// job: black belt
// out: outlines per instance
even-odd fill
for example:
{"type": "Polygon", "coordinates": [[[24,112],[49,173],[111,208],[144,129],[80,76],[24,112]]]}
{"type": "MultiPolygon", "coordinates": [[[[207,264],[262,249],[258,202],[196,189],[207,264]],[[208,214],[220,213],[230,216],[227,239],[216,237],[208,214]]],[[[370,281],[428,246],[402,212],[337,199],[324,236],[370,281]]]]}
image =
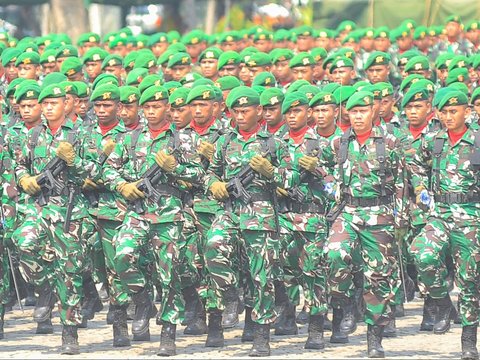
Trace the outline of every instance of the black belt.
{"type": "Polygon", "coordinates": [[[323,215],[325,214],[325,209],[323,206],[313,203],[301,203],[295,202],[297,203],[291,203],[289,209],[291,211],[295,213],[315,213],[323,215]]]}
{"type": "Polygon", "coordinates": [[[380,196],[375,198],[371,198],[353,197],[350,195],[346,195],[345,199],[348,206],[369,207],[392,204],[394,200],[394,199],[393,195],[380,196]]]}
{"type": "Polygon", "coordinates": [[[251,196],[250,202],[267,201],[272,201],[272,195],[269,193],[252,193],[251,196]]]}
{"type": "Polygon", "coordinates": [[[450,204],[454,204],[458,203],[462,204],[476,202],[480,202],[480,194],[476,193],[445,193],[443,194],[439,194],[434,196],[435,201],[441,203],[450,204]]]}

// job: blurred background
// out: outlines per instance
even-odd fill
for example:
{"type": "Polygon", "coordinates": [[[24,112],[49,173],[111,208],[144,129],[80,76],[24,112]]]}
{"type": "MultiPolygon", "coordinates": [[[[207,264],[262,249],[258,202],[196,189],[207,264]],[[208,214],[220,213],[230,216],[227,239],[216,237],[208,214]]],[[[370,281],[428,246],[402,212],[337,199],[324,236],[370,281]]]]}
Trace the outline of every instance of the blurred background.
{"type": "Polygon", "coordinates": [[[128,25],[134,34],[143,33],[148,34],[175,29],[182,33],[198,27],[208,33],[218,32],[232,29],[237,30],[257,24],[273,29],[280,28],[289,28],[302,24],[312,25],[318,27],[334,28],[343,20],[353,20],[361,27],[398,26],[403,19],[410,18],[421,24],[429,26],[443,23],[447,15],[458,14],[466,21],[480,18],[480,0],[296,0],[274,1],[214,0],[0,0],[0,30],[5,29],[13,36],[20,38],[24,36],[38,36],[53,32],[65,32],[75,40],[79,34],[89,31],[97,32],[102,35],[128,25]]]}

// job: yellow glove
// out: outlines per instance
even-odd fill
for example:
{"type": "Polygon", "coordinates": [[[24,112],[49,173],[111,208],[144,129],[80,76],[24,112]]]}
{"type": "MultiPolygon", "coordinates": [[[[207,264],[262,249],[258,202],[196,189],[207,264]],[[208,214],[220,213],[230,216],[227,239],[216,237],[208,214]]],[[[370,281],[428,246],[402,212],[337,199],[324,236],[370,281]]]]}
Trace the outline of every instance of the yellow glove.
{"type": "Polygon", "coordinates": [[[137,188],[137,184],[141,181],[140,180],[132,183],[123,182],[117,185],[117,191],[121,193],[122,196],[128,200],[132,201],[140,198],[144,198],[145,197],[144,193],[137,188]]]}
{"type": "Polygon", "coordinates": [[[277,195],[281,197],[286,197],[288,196],[288,192],[284,189],[280,187],[277,187],[276,190],[277,195]]]}
{"type": "Polygon", "coordinates": [[[73,147],[70,143],[63,141],[61,142],[60,142],[58,147],[56,150],[56,155],[67,163],[67,166],[72,166],[76,155],[74,151],[73,147]]]}
{"type": "Polygon", "coordinates": [[[204,141],[202,141],[199,146],[197,150],[198,153],[202,155],[210,161],[212,160],[215,148],[214,145],[208,142],[204,141]]]}
{"type": "Polygon", "coordinates": [[[30,195],[34,195],[40,192],[41,188],[38,184],[36,180],[37,176],[32,176],[28,175],[23,177],[22,177],[19,182],[20,187],[28,194],[30,195]]]}
{"type": "Polygon", "coordinates": [[[227,183],[219,181],[213,183],[210,187],[210,191],[213,195],[215,199],[220,200],[224,200],[228,198],[229,196],[227,189],[227,183]]]}
{"type": "Polygon", "coordinates": [[[86,178],[82,187],[85,190],[93,191],[94,190],[98,190],[99,186],[92,180],[88,178],[87,179],[86,178]]]}
{"type": "Polygon", "coordinates": [[[271,178],[273,177],[274,169],[273,165],[270,162],[270,161],[263,157],[258,155],[256,155],[251,159],[249,164],[252,169],[258,173],[270,179],[271,178]]]}
{"type": "Polygon", "coordinates": [[[163,150],[159,150],[155,156],[155,160],[158,165],[167,172],[169,173],[173,172],[177,164],[175,157],[171,155],[166,154],[163,150]]]}
{"type": "Polygon", "coordinates": [[[299,161],[299,165],[305,169],[310,172],[314,172],[318,164],[318,158],[310,156],[303,156],[299,161]]]}
{"type": "Polygon", "coordinates": [[[103,152],[108,156],[112,153],[116,145],[116,142],[112,139],[108,139],[103,148],[103,152]]]}
{"type": "Polygon", "coordinates": [[[182,180],[177,180],[177,183],[183,187],[184,187],[188,189],[192,189],[193,185],[189,182],[182,180]]]}

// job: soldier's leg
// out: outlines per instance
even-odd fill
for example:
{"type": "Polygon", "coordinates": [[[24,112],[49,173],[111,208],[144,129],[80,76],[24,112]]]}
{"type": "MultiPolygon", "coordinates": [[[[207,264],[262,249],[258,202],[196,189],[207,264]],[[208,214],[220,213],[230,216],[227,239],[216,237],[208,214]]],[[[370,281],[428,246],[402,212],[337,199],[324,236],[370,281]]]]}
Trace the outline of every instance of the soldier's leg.
{"type": "Polygon", "coordinates": [[[207,239],[207,234],[210,229],[214,219],[214,214],[199,212],[195,212],[198,220],[198,231],[199,233],[197,239],[197,256],[195,257],[195,261],[200,277],[200,282],[199,287],[197,290],[199,295],[202,300],[206,302],[208,298],[212,298],[214,295],[214,290],[209,289],[207,277],[207,269],[205,263],[205,259],[204,254],[205,250],[205,246],[207,239]]]}
{"type": "MultiPolygon", "coordinates": [[[[3,245],[3,240],[0,244],[0,306],[0,340],[4,338],[4,323],[5,305],[8,301],[10,289],[9,268],[9,264],[8,260],[7,249],[3,245]]],[[[2,240],[0,237],[0,241],[2,240]]]]}

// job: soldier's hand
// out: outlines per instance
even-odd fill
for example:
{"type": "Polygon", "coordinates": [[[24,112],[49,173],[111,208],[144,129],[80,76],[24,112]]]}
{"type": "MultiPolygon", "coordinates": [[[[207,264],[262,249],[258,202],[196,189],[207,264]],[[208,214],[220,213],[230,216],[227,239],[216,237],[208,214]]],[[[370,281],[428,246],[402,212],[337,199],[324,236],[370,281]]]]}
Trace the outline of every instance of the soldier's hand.
{"type": "Polygon", "coordinates": [[[224,200],[228,198],[229,196],[227,189],[227,183],[219,181],[217,181],[212,184],[209,189],[213,196],[216,200],[224,200]]]}
{"type": "Polygon", "coordinates": [[[259,155],[257,155],[251,158],[249,165],[253,170],[270,179],[271,178],[273,177],[274,169],[273,165],[271,164],[269,160],[259,155]]]}
{"type": "Polygon", "coordinates": [[[88,178],[87,179],[86,178],[82,187],[82,189],[90,191],[98,190],[99,186],[92,180],[88,178]]]}
{"type": "Polygon", "coordinates": [[[116,142],[112,139],[108,139],[104,146],[103,147],[103,152],[108,156],[112,153],[116,145],[116,142]]]}
{"type": "Polygon", "coordinates": [[[284,189],[280,187],[277,187],[276,190],[277,195],[280,197],[288,197],[288,192],[284,189]]]}
{"type": "Polygon", "coordinates": [[[118,184],[117,189],[121,194],[123,197],[130,201],[136,200],[145,197],[144,193],[137,188],[137,184],[141,181],[140,180],[135,182],[129,183],[125,182],[118,184]]]}
{"type": "Polygon", "coordinates": [[[189,190],[192,189],[193,185],[189,182],[182,180],[177,180],[177,183],[183,187],[189,189],[189,190]]]}
{"type": "Polygon", "coordinates": [[[394,232],[394,237],[397,242],[402,241],[400,242],[404,242],[408,232],[408,228],[406,227],[395,227],[394,232]]]}
{"type": "Polygon", "coordinates": [[[37,176],[31,177],[33,176],[28,175],[23,177],[19,180],[19,184],[22,189],[28,194],[30,195],[34,195],[40,192],[41,188],[38,184],[36,180],[37,176]]]}
{"type": "Polygon", "coordinates": [[[72,144],[71,144],[67,142],[63,141],[59,143],[59,145],[56,150],[56,155],[67,163],[67,166],[72,166],[76,155],[74,150],[72,144]]]}
{"type": "Polygon", "coordinates": [[[299,164],[300,166],[308,171],[313,173],[316,169],[318,164],[318,158],[306,155],[299,159],[299,164]]]}
{"type": "Polygon", "coordinates": [[[198,147],[197,150],[198,153],[202,155],[210,161],[212,160],[215,148],[214,145],[208,142],[204,141],[202,141],[198,147]]]}
{"type": "Polygon", "coordinates": [[[177,164],[175,157],[171,155],[166,154],[163,150],[159,150],[155,156],[155,160],[158,165],[167,172],[169,173],[173,172],[177,164]]]}

